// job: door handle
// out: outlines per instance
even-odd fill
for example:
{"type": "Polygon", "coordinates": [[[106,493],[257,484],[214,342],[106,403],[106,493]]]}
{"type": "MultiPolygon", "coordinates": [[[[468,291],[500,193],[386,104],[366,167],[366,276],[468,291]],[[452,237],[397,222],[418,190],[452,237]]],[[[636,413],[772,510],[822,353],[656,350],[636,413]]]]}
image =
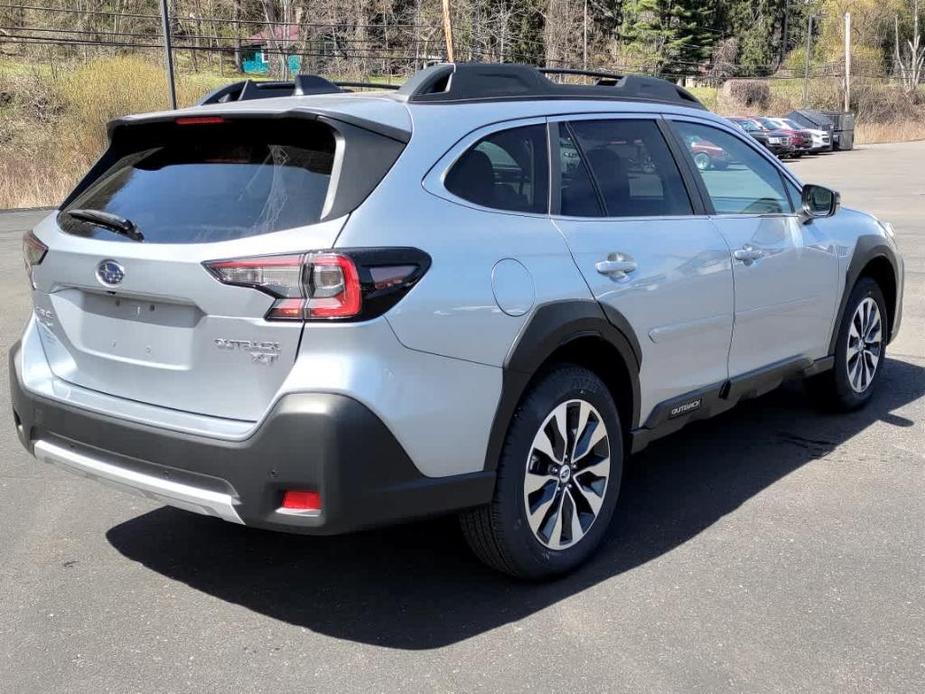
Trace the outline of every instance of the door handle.
{"type": "Polygon", "coordinates": [[[733,257],[747,265],[761,258],[764,254],[762,250],[754,247],[750,244],[746,244],[740,249],[736,249],[733,253],[733,257]]]}
{"type": "Polygon", "coordinates": [[[608,275],[618,279],[624,277],[629,273],[634,272],[637,268],[637,264],[633,258],[623,253],[610,253],[606,260],[597,262],[594,268],[601,274],[608,275]]]}

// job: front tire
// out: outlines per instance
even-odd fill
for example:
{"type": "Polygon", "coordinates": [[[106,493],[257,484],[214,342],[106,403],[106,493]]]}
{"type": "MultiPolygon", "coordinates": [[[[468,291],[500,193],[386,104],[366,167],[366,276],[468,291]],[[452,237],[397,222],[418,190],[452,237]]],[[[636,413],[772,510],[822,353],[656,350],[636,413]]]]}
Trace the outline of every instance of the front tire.
{"type": "Polygon", "coordinates": [[[871,398],[882,373],[888,329],[888,317],[885,301],[879,285],[870,277],[862,277],[851,292],[842,317],[836,342],[834,366],[830,371],[811,378],[807,382],[808,390],[815,401],[826,409],[838,411],[850,411],[860,408],[871,398]]]}
{"type": "Polygon", "coordinates": [[[462,513],[459,520],[468,544],[480,559],[497,570],[522,578],[541,579],[568,572],[587,560],[603,539],[614,513],[622,475],[623,447],[619,416],[609,389],[595,373],[582,367],[566,364],[551,369],[530,388],[512,418],[499,461],[494,499],[487,505],[462,513]]]}

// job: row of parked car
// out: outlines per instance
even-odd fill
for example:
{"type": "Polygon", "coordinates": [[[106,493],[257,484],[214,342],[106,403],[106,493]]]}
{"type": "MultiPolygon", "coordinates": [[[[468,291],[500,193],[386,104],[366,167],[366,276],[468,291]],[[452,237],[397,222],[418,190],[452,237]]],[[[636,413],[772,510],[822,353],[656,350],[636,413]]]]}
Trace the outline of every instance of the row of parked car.
{"type": "Polygon", "coordinates": [[[826,130],[802,126],[789,118],[781,117],[731,117],[730,121],[757,140],[779,157],[799,157],[807,154],[824,152],[833,150],[832,134],[826,130]]]}
{"type": "Polygon", "coordinates": [[[852,148],[854,124],[852,114],[846,113],[799,110],[782,117],[734,117],[728,118],[732,123],[753,137],[780,158],[794,158],[809,154],[852,148]]]}

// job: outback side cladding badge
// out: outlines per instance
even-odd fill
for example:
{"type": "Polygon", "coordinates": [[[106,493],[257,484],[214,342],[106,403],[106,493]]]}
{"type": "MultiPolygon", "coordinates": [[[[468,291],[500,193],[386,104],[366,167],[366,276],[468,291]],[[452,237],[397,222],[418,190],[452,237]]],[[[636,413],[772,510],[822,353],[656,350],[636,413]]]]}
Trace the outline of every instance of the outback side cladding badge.
{"type": "Polygon", "coordinates": [[[237,340],[233,339],[218,338],[214,341],[218,349],[225,351],[239,351],[250,355],[252,363],[264,365],[270,365],[276,362],[280,355],[281,350],[279,342],[265,341],[237,340]]]}
{"type": "Polygon", "coordinates": [[[697,399],[686,402],[676,406],[671,409],[669,414],[669,418],[675,418],[689,413],[700,408],[702,402],[702,398],[697,398],[697,399]]]}
{"type": "Polygon", "coordinates": [[[99,282],[105,286],[110,287],[117,286],[123,281],[125,274],[124,269],[121,264],[111,259],[107,259],[100,262],[97,267],[96,276],[99,282]]]}

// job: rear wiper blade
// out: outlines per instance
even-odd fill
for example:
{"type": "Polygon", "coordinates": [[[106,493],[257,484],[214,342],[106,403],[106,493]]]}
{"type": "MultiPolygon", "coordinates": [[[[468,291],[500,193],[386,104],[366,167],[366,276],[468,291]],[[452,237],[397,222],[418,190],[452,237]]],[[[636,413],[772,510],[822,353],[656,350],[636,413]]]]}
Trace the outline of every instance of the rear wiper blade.
{"type": "Polygon", "coordinates": [[[136,241],[143,241],[144,237],[141,231],[137,229],[135,223],[130,220],[114,214],[98,210],[90,209],[73,209],[66,211],[66,214],[76,219],[92,223],[107,229],[136,241]]]}

